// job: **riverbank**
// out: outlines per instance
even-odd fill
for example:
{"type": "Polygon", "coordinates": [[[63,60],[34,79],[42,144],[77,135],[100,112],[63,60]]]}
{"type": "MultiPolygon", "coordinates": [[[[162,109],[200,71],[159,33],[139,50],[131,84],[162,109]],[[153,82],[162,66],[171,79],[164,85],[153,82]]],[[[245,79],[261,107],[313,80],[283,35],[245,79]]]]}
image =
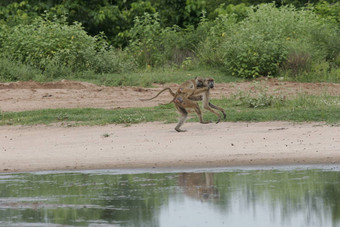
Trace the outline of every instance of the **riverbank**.
{"type": "Polygon", "coordinates": [[[263,165],[340,163],[340,140],[337,135],[340,135],[340,127],[316,123],[265,122],[257,123],[223,123],[203,125],[196,122],[183,124],[183,129],[188,129],[187,133],[178,133],[174,130],[175,124],[151,123],[136,124],[128,127],[119,125],[67,127],[53,126],[0,126],[0,134],[1,172],[12,172],[54,170],[129,168],[194,167],[210,167],[263,165]]]}

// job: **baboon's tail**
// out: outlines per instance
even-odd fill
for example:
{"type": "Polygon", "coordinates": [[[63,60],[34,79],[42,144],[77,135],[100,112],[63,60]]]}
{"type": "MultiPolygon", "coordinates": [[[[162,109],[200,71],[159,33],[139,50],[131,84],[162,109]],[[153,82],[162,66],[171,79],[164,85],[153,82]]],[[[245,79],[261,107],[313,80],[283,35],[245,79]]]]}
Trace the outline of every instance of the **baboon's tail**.
{"type": "Polygon", "coordinates": [[[165,88],[162,90],[155,96],[151,98],[147,99],[139,99],[142,101],[148,101],[153,99],[157,97],[163,92],[167,90],[169,90],[170,93],[174,98],[175,94],[171,89],[172,88],[166,87],[168,88],[165,88]]]}

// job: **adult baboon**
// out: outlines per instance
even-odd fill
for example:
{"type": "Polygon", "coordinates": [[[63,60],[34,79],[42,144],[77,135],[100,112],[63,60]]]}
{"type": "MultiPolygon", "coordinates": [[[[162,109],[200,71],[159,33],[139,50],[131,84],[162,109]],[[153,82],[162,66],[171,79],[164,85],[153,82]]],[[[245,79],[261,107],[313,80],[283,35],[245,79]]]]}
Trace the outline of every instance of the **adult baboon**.
{"type": "Polygon", "coordinates": [[[173,97],[172,101],[169,103],[174,102],[176,108],[181,115],[180,119],[175,129],[176,131],[181,132],[185,132],[185,130],[181,130],[180,128],[185,121],[187,117],[188,113],[187,109],[194,109],[199,118],[200,123],[204,124],[211,123],[203,120],[202,114],[200,109],[198,103],[190,99],[190,97],[203,93],[208,92],[209,88],[206,80],[199,77],[194,78],[196,79],[186,81],[186,82],[182,83],[178,89],[175,94],[169,87],[162,90],[155,96],[149,99],[141,99],[142,101],[151,100],[159,96],[163,92],[167,90],[170,92],[173,97]]]}
{"type": "Polygon", "coordinates": [[[201,93],[206,93],[210,88],[206,86],[203,86],[205,87],[195,89],[194,91],[186,90],[186,89],[176,93],[173,100],[170,102],[174,102],[176,108],[181,115],[180,119],[178,123],[174,129],[178,132],[184,132],[187,130],[181,130],[180,128],[185,121],[188,115],[188,113],[187,109],[194,109],[199,118],[200,123],[205,124],[210,123],[210,121],[204,121],[203,118],[202,113],[199,107],[198,103],[190,99],[190,97],[197,95],[201,93]]]}
{"type": "Polygon", "coordinates": [[[214,88],[214,85],[215,83],[213,78],[210,77],[205,79],[206,83],[209,88],[208,90],[201,95],[199,96],[192,96],[188,98],[191,100],[198,101],[202,101],[203,107],[205,109],[215,114],[218,118],[216,124],[220,122],[221,117],[219,113],[212,109],[215,109],[221,111],[223,115],[223,118],[226,119],[226,115],[224,111],[225,110],[220,107],[216,106],[210,102],[210,88],[214,88]]]}

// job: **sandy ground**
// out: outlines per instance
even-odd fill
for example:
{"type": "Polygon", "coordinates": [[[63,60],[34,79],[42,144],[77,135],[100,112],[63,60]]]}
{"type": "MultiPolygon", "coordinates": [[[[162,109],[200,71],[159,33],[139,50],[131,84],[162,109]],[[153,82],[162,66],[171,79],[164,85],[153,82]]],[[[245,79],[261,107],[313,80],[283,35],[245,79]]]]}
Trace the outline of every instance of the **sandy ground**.
{"type": "MultiPolygon", "coordinates": [[[[182,129],[188,129],[187,133],[178,133],[174,131],[175,124],[150,123],[133,125],[129,127],[114,125],[87,127],[31,126],[0,126],[0,172],[77,169],[123,168],[198,167],[206,167],[252,165],[303,164],[340,163],[340,128],[318,123],[295,124],[284,122],[267,122],[265,123],[224,123],[203,125],[198,123],[185,123],[182,129]]],[[[52,108],[96,107],[110,109],[149,106],[153,106],[170,101],[169,93],[162,95],[155,100],[147,102],[139,102],[140,98],[150,97],[154,95],[166,85],[176,89],[177,84],[163,85],[157,85],[153,88],[123,87],[104,87],[82,82],[63,81],[51,83],[22,82],[12,83],[0,83],[0,111],[19,111],[52,108]]],[[[218,84],[212,94],[212,98],[228,97],[240,91],[257,91],[256,87],[268,88],[269,93],[279,93],[285,96],[295,95],[299,93],[340,95],[340,84],[321,83],[305,84],[269,80],[271,81],[218,84]]]]}
{"type": "Polygon", "coordinates": [[[173,130],[175,124],[150,123],[133,125],[129,127],[114,125],[87,127],[76,127],[66,128],[54,126],[36,126],[32,127],[16,126],[8,126],[0,127],[0,135],[1,172],[50,170],[119,168],[202,167],[253,165],[302,164],[340,163],[340,127],[325,126],[318,123],[293,124],[284,122],[269,122],[267,123],[226,123],[203,125],[196,123],[187,123],[184,128],[189,130],[185,133],[178,133],[173,130]]]}

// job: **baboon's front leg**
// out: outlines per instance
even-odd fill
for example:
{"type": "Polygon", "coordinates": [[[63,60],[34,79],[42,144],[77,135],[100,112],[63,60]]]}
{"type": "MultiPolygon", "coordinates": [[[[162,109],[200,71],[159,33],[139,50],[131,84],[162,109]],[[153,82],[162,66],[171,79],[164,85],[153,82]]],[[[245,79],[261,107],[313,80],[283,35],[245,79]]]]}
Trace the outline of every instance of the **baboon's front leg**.
{"type": "Polygon", "coordinates": [[[209,106],[212,108],[216,109],[222,112],[224,120],[225,118],[226,120],[226,113],[225,113],[223,108],[216,106],[210,102],[209,101],[209,106]]]}
{"type": "Polygon", "coordinates": [[[216,123],[216,124],[220,122],[221,118],[220,114],[211,108],[209,104],[211,103],[208,104],[207,102],[204,102],[204,109],[205,109],[215,114],[218,118],[217,122],[216,123]]]}
{"type": "Polygon", "coordinates": [[[200,109],[198,104],[196,103],[194,104],[196,104],[194,109],[199,118],[200,123],[203,124],[207,124],[212,122],[210,121],[204,121],[203,118],[202,113],[200,109]]]}

